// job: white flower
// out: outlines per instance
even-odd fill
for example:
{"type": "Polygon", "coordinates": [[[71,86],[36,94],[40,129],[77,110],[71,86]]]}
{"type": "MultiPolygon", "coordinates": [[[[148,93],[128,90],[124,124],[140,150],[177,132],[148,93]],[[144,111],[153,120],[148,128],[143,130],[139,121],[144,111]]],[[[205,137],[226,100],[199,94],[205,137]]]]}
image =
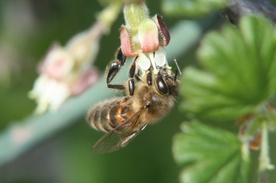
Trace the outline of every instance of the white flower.
{"type": "Polygon", "coordinates": [[[36,101],[38,105],[35,111],[36,114],[40,114],[43,113],[49,109],[52,111],[56,111],[61,105],[70,95],[70,91],[67,85],[65,85],[67,84],[62,82],[51,78],[46,75],[40,75],[36,80],[33,89],[29,94],[29,97],[35,100],[37,100],[36,101]]]}

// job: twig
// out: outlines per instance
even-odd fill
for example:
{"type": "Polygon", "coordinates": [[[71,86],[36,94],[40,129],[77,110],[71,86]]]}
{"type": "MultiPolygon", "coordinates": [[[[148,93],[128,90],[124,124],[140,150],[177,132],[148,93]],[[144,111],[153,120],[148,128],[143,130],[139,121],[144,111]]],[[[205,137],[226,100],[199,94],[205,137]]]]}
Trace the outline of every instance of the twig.
{"type": "Polygon", "coordinates": [[[259,183],[268,183],[268,171],[274,168],[270,161],[269,150],[269,145],[268,128],[267,121],[263,121],[262,124],[262,139],[260,152],[259,161],[259,183]]]}
{"type": "Polygon", "coordinates": [[[273,5],[272,6],[268,0],[233,0],[222,12],[229,20],[231,23],[236,24],[237,24],[239,20],[243,15],[250,14],[261,14],[270,19],[272,23],[276,24],[276,9],[273,5]]]}

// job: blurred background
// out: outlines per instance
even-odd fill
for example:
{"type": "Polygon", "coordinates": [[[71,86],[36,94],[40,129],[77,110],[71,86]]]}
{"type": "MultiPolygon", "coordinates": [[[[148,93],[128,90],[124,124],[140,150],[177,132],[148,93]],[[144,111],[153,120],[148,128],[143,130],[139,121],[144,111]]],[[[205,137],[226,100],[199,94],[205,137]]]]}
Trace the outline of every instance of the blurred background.
{"type": "MultiPolygon", "coordinates": [[[[94,154],[91,149],[93,144],[104,134],[94,130],[86,123],[84,115],[74,121],[74,124],[50,136],[18,157],[0,166],[0,183],[74,183],[78,182],[85,183],[115,183],[120,182],[145,183],[149,182],[168,183],[178,182],[178,177],[181,169],[174,160],[171,152],[172,138],[179,131],[179,127],[185,116],[179,112],[177,103],[171,113],[157,125],[149,127],[125,149],[109,154],[94,154]]],[[[0,128],[1,132],[5,131],[8,127],[25,119],[32,115],[36,105],[34,101],[29,99],[27,95],[33,86],[33,82],[37,77],[37,65],[51,45],[57,41],[63,45],[74,35],[90,27],[95,21],[96,16],[104,7],[96,1],[86,0],[79,1],[71,0],[0,0],[0,128]]],[[[100,42],[101,46],[95,64],[102,72],[113,57],[115,51],[119,45],[119,28],[124,21],[121,13],[108,35],[103,36],[100,42]]],[[[178,57],[181,69],[194,61],[194,52],[190,52],[178,57]]],[[[161,4],[159,0],[149,0],[147,4],[152,15],[158,13],[162,15],[161,4]]],[[[163,16],[170,30],[182,17],[171,17],[163,16]]],[[[212,25],[212,29],[217,28],[225,19],[216,13],[217,21],[212,25]]],[[[178,42],[185,42],[185,34],[178,42]]],[[[270,154],[275,154],[274,148],[270,154]]],[[[0,151],[5,148],[0,146],[0,151]]],[[[276,176],[271,176],[272,181],[276,176]]]]}
{"type": "MultiPolygon", "coordinates": [[[[126,148],[114,153],[101,155],[92,153],[92,145],[104,134],[91,129],[86,122],[84,116],[76,120],[73,125],[48,138],[15,159],[5,164],[0,167],[0,183],[71,183],[80,182],[84,183],[93,182],[97,183],[134,182],[177,182],[178,178],[179,168],[173,159],[171,151],[172,135],[178,131],[181,120],[176,106],[172,113],[158,125],[149,127],[139,137],[126,148]]],[[[0,127],[1,133],[11,125],[25,119],[33,113],[36,105],[34,101],[29,99],[27,94],[33,88],[33,83],[37,76],[37,64],[43,57],[50,46],[57,41],[64,45],[74,35],[90,27],[95,21],[96,15],[104,8],[97,1],[85,0],[81,1],[69,0],[3,0],[0,5],[0,110],[0,127]]],[[[119,28],[123,22],[123,17],[121,13],[118,19],[112,27],[110,34],[102,37],[100,51],[95,64],[102,72],[113,57],[115,51],[119,45],[119,28]]],[[[151,1],[147,3],[153,15],[161,11],[159,1],[151,1]]],[[[176,20],[168,18],[167,25],[173,25],[176,20]]]]}

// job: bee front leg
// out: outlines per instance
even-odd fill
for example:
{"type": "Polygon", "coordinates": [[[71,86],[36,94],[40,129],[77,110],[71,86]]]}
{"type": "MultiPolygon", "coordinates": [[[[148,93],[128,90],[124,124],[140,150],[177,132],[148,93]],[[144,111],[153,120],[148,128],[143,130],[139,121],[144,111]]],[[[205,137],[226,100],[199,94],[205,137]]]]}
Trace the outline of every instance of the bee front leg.
{"type": "Polygon", "coordinates": [[[121,68],[124,64],[126,60],[126,58],[123,54],[120,47],[119,47],[117,51],[116,52],[115,56],[115,60],[111,61],[110,65],[107,68],[107,72],[106,79],[107,87],[110,88],[121,90],[125,90],[125,86],[123,85],[114,84],[110,84],[110,83],[117,74],[121,68]]]}
{"type": "Polygon", "coordinates": [[[107,87],[109,88],[121,90],[125,90],[125,86],[124,85],[116,84],[110,84],[110,83],[119,71],[122,68],[120,67],[124,64],[121,61],[117,60],[113,60],[109,67],[108,68],[106,79],[107,87]]]}

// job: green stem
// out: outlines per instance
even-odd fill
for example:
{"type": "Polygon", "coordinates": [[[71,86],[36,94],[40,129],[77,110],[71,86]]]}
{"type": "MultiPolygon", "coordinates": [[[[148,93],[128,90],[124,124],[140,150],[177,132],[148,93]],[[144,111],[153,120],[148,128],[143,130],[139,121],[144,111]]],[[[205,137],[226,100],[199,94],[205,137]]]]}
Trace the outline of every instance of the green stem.
{"type": "Polygon", "coordinates": [[[110,29],[112,25],[117,19],[118,16],[122,9],[123,5],[119,0],[119,2],[115,1],[113,2],[111,2],[109,6],[105,8],[102,12],[100,12],[97,18],[98,20],[99,21],[103,23],[105,28],[105,32],[109,33],[110,29]]]}
{"type": "Polygon", "coordinates": [[[262,137],[260,153],[259,162],[259,183],[267,183],[268,181],[268,173],[267,171],[272,169],[275,167],[271,164],[270,160],[269,151],[269,145],[268,128],[267,121],[262,121],[262,137]]]}

